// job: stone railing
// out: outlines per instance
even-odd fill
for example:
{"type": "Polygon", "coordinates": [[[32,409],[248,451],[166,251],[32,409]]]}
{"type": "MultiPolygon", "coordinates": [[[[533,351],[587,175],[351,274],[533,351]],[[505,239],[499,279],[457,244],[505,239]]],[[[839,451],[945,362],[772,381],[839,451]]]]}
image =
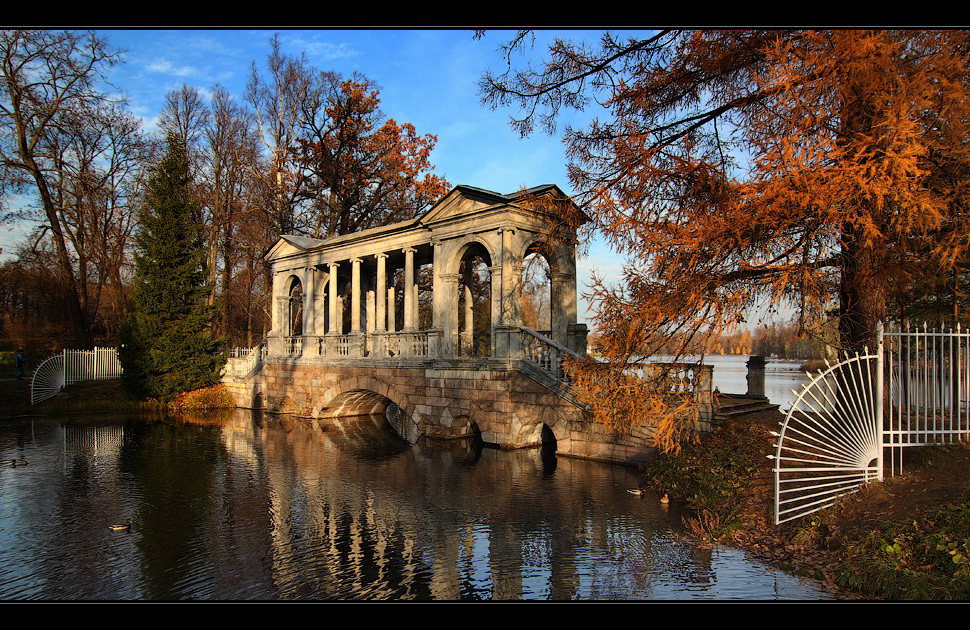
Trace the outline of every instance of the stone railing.
{"type": "Polygon", "coordinates": [[[226,373],[232,376],[237,377],[247,378],[258,370],[268,353],[266,341],[264,339],[260,344],[251,348],[243,348],[237,347],[229,350],[226,366],[226,373]]]}
{"type": "Polygon", "coordinates": [[[286,356],[295,357],[301,356],[303,352],[303,337],[298,336],[284,337],[284,352],[286,356]]]}
{"type": "Polygon", "coordinates": [[[349,335],[344,334],[334,335],[329,335],[312,337],[309,346],[316,355],[314,356],[346,358],[351,356],[352,341],[349,335]]]}
{"type": "Polygon", "coordinates": [[[396,357],[430,357],[429,331],[399,331],[379,333],[372,336],[380,338],[377,346],[383,345],[383,357],[391,358],[396,357]]]}
{"type": "Polygon", "coordinates": [[[492,334],[489,330],[488,332],[466,333],[455,333],[453,340],[453,346],[458,357],[490,357],[492,354],[492,334]]]}
{"type": "Polygon", "coordinates": [[[712,382],[713,366],[694,363],[671,363],[650,363],[641,371],[641,376],[650,380],[658,390],[671,394],[690,394],[696,397],[710,396],[712,389],[712,382]]]}
{"type": "Polygon", "coordinates": [[[519,345],[524,359],[533,364],[545,373],[560,382],[568,383],[569,379],[563,368],[563,361],[570,356],[579,359],[583,358],[578,354],[536,331],[526,327],[519,327],[519,345]]]}

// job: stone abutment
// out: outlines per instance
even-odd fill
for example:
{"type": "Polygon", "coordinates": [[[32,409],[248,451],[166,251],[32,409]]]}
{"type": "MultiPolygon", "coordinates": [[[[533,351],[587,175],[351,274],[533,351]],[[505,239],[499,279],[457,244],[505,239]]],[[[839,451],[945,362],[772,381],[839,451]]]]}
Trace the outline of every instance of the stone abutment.
{"type": "Polygon", "coordinates": [[[226,376],[223,381],[232,393],[238,407],[263,409],[269,412],[288,413],[318,419],[382,414],[402,437],[412,442],[422,436],[444,439],[478,436],[487,444],[507,449],[539,447],[554,440],[557,454],[631,465],[649,460],[657,454],[648,434],[636,432],[620,437],[608,434],[591,416],[567,388],[547,382],[524,362],[434,362],[395,366],[332,364],[278,361],[266,363],[249,378],[226,376]]]}

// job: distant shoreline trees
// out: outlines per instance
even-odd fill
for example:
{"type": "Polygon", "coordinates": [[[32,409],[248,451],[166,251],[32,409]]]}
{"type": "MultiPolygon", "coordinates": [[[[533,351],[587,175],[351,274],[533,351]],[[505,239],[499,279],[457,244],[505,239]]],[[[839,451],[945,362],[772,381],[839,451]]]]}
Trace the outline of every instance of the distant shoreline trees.
{"type": "MultiPolygon", "coordinates": [[[[796,323],[773,323],[758,326],[754,329],[745,329],[700,340],[693,344],[674,339],[668,344],[653,348],[651,357],[675,357],[679,355],[695,356],[714,355],[758,355],[783,359],[811,360],[827,358],[835,352],[830,340],[806,335],[801,331],[796,323]]],[[[594,332],[589,336],[590,352],[597,353],[601,347],[602,339],[600,335],[594,332]]]]}

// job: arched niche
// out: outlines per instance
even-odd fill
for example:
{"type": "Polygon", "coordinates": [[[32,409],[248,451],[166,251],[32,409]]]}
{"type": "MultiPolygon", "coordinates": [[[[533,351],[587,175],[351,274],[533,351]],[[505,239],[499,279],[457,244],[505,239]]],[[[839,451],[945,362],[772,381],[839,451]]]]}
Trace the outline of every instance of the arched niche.
{"type": "Polygon", "coordinates": [[[295,275],[289,278],[287,284],[287,294],[285,324],[285,336],[294,337],[303,335],[304,326],[304,295],[303,282],[295,275]]]}
{"type": "Polygon", "coordinates": [[[479,241],[471,241],[461,248],[458,259],[455,320],[457,324],[455,348],[458,356],[492,356],[493,297],[491,271],[492,259],[488,249],[479,241]]]}

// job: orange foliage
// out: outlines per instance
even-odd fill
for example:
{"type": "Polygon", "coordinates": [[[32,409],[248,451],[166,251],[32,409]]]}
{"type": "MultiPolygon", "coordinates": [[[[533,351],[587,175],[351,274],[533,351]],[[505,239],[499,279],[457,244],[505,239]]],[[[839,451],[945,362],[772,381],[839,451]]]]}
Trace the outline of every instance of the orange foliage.
{"type": "Polygon", "coordinates": [[[593,360],[580,360],[569,358],[565,365],[574,389],[587,405],[594,420],[602,425],[611,434],[622,435],[636,428],[647,427],[646,431],[656,447],[665,452],[679,452],[684,439],[697,437],[694,430],[699,417],[698,401],[704,403],[691,392],[673,392],[665,388],[662,377],[645,377],[638,374],[639,365],[600,362],[593,360]]]}
{"type": "Polygon", "coordinates": [[[482,79],[483,96],[492,105],[519,104],[527,114],[514,123],[527,134],[537,119],[551,131],[561,108],[587,104],[595,97],[609,113],[584,129],[566,129],[570,179],[592,228],[628,261],[620,281],[596,278],[591,291],[605,359],[623,366],[634,356],[677,339],[688,345],[739,326],[748,307],[765,302],[796,307],[801,327],[817,324],[835,311],[842,349],[859,350],[871,343],[876,322],[885,317],[887,299],[912,291],[916,277],[961,269],[966,266],[969,228],[965,211],[970,159],[969,33],[961,31],[768,31],[663,31],[639,40],[605,34],[598,49],[556,41],[540,71],[518,73],[510,55],[529,41],[522,33],[505,48],[511,63],[508,74],[482,79]]]}
{"type": "Polygon", "coordinates": [[[306,123],[306,137],[300,139],[298,152],[303,165],[309,174],[309,188],[317,203],[314,236],[325,238],[410,218],[448,191],[448,182],[432,173],[430,155],[438,139],[432,134],[419,135],[412,124],[383,118],[377,87],[360,74],[345,80],[333,73],[322,73],[316,88],[322,106],[317,115],[306,123]]]}

